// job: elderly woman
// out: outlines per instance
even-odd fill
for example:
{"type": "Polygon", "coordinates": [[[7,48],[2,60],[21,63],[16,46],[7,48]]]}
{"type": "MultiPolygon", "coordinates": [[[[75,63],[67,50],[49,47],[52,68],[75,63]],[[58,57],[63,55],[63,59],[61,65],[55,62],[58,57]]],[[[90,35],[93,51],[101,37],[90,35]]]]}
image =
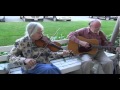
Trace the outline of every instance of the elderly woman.
{"type": "Polygon", "coordinates": [[[43,32],[44,28],[40,23],[36,22],[30,22],[26,27],[26,31],[25,36],[24,36],[21,38],[17,40],[16,40],[15,44],[10,53],[9,58],[9,62],[12,63],[17,64],[22,66],[22,72],[26,74],[61,74],[60,70],[57,67],[50,63],[50,60],[54,58],[55,59],[59,58],[64,55],[66,56],[69,55],[69,51],[65,50],[62,51],[62,53],[54,52],[52,52],[49,48],[45,47],[40,47],[40,46],[38,47],[35,42],[37,41],[35,40],[42,40],[49,44],[50,42],[51,44],[50,39],[43,35],[43,32]]]}

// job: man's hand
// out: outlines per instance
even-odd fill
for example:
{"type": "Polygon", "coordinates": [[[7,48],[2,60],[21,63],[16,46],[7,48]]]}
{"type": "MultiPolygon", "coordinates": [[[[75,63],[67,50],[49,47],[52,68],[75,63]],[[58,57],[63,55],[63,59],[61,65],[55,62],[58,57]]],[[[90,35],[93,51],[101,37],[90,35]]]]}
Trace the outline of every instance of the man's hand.
{"type": "Polygon", "coordinates": [[[35,60],[31,58],[27,58],[24,62],[25,62],[26,66],[29,68],[33,67],[36,63],[36,60],[35,60]]]}
{"type": "Polygon", "coordinates": [[[86,48],[90,47],[90,44],[89,43],[84,41],[80,41],[79,44],[84,47],[86,48]]]}

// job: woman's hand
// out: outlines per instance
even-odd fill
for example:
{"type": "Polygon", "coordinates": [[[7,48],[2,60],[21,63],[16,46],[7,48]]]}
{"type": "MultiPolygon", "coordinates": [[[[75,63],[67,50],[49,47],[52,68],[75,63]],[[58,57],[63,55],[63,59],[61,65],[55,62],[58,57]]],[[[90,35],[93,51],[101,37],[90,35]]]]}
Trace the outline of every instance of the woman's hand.
{"type": "Polygon", "coordinates": [[[63,55],[67,55],[67,56],[71,54],[72,54],[74,53],[70,50],[63,50],[63,55]]]}
{"type": "Polygon", "coordinates": [[[33,67],[36,63],[36,60],[35,60],[31,58],[27,58],[24,62],[25,62],[26,66],[29,68],[33,67]]]}
{"type": "Polygon", "coordinates": [[[63,50],[63,55],[69,55],[70,51],[69,53],[69,50],[63,50]]]}

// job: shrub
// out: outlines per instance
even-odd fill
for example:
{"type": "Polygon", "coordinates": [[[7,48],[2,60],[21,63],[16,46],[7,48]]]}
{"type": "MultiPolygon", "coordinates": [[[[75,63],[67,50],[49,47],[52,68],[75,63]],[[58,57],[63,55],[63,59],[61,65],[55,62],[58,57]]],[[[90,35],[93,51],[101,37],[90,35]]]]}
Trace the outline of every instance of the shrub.
{"type": "MultiPolygon", "coordinates": [[[[119,33],[115,40],[114,46],[118,47],[120,42],[119,43],[120,39],[119,41],[120,37],[120,35],[119,33]]],[[[110,38],[112,37],[112,34],[111,34],[107,36],[107,38],[110,42],[110,38]]],[[[117,52],[114,50],[108,52],[115,53],[117,52]]]]}

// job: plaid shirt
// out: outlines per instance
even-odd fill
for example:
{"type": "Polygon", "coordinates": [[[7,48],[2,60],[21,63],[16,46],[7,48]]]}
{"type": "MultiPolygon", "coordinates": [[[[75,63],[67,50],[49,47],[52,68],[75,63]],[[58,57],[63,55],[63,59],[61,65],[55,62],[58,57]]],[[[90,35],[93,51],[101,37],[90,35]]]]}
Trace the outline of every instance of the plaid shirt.
{"type": "Polygon", "coordinates": [[[76,32],[71,32],[68,36],[69,39],[73,41],[74,41],[79,44],[79,38],[78,40],[77,36],[82,36],[88,39],[97,39],[99,41],[99,45],[105,46],[106,45],[112,44],[113,43],[109,42],[108,41],[106,38],[105,34],[101,31],[97,34],[96,34],[92,32],[91,32],[89,27],[84,27],[86,28],[81,28],[81,29],[74,31],[76,32]]]}

